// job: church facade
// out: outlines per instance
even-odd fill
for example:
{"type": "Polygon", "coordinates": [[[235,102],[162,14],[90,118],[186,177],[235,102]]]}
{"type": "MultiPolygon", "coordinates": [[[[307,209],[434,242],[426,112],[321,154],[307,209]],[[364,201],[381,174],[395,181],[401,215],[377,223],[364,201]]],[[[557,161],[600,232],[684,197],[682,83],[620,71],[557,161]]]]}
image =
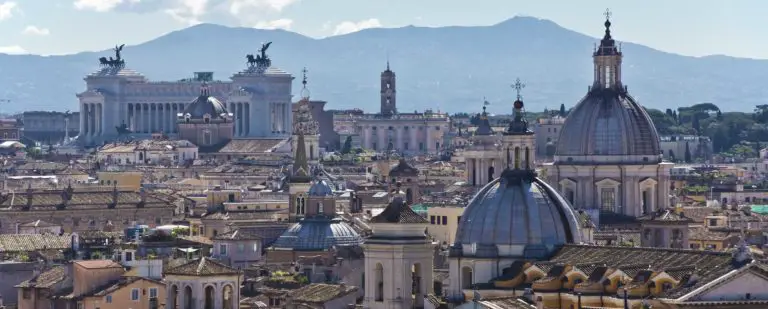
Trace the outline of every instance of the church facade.
{"type": "Polygon", "coordinates": [[[408,154],[427,153],[439,153],[444,147],[444,136],[450,129],[450,119],[447,114],[433,111],[429,109],[423,112],[402,113],[397,110],[397,94],[396,73],[390,69],[388,62],[386,70],[381,73],[380,100],[380,113],[374,114],[365,114],[349,115],[351,123],[360,139],[361,148],[379,151],[395,151],[408,154]]]}
{"type": "MultiPolygon", "coordinates": [[[[251,61],[246,69],[233,75],[229,81],[214,81],[212,72],[197,72],[194,78],[177,81],[151,81],[138,72],[125,67],[125,62],[121,56],[122,47],[115,48],[117,60],[108,61],[102,58],[102,64],[99,70],[85,77],[86,90],[77,95],[80,102],[80,140],[86,144],[94,144],[117,139],[122,134],[129,134],[133,136],[149,136],[153,133],[178,134],[177,118],[183,117],[183,112],[198,94],[203,83],[207,83],[209,95],[222,102],[232,117],[234,138],[272,137],[282,138],[291,136],[291,109],[292,75],[271,65],[271,61],[267,56],[251,61]]],[[[216,118],[222,115],[211,115],[216,118]]]]}

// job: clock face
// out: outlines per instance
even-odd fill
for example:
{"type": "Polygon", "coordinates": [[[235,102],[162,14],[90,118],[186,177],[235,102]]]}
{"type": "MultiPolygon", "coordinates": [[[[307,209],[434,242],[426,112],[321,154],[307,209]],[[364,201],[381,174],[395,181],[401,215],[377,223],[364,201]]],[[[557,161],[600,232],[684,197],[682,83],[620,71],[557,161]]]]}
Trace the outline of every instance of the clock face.
{"type": "Polygon", "coordinates": [[[391,96],[392,92],[392,90],[393,89],[389,88],[385,90],[385,94],[388,96],[391,96]]]}

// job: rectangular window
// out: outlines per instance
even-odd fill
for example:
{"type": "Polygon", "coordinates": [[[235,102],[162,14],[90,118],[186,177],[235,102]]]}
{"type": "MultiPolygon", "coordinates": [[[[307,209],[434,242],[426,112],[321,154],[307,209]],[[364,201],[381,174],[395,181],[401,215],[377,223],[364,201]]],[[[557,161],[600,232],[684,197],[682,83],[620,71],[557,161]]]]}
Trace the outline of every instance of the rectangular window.
{"type": "Polygon", "coordinates": [[[436,220],[434,215],[433,215],[431,216],[430,217],[430,224],[435,224],[435,220],[436,220]]]}
{"type": "Polygon", "coordinates": [[[23,299],[30,299],[31,297],[31,292],[29,288],[24,288],[23,291],[23,299]]]}
{"type": "Polygon", "coordinates": [[[601,203],[601,210],[611,212],[615,212],[615,192],[614,188],[601,188],[601,193],[600,197],[601,203]]]}
{"type": "Polygon", "coordinates": [[[226,256],[227,254],[227,245],[225,244],[220,244],[219,249],[219,254],[222,256],[226,256]]]}
{"type": "Polygon", "coordinates": [[[239,244],[238,245],[238,252],[242,252],[241,253],[245,251],[245,244],[241,244],[243,243],[239,244]]]}
{"type": "Polygon", "coordinates": [[[83,303],[78,302],[80,303],[77,304],[77,308],[79,309],[83,309],[84,307],[83,303]]]}
{"type": "Polygon", "coordinates": [[[157,298],[158,296],[158,289],[156,288],[150,288],[149,291],[150,291],[149,296],[151,298],[157,298]]]}
{"type": "Polygon", "coordinates": [[[125,255],[125,261],[128,262],[132,261],[133,259],[133,252],[126,252],[125,255]]]}
{"type": "Polygon", "coordinates": [[[132,289],[131,292],[131,300],[134,301],[138,301],[140,296],[139,293],[139,289],[132,289]]]}
{"type": "Polygon", "coordinates": [[[111,295],[107,295],[106,298],[106,303],[112,303],[112,297],[111,295]]]}
{"type": "Polygon", "coordinates": [[[442,216],[442,225],[446,225],[449,223],[447,223],[448,221],[447,216],[442,216]]]}

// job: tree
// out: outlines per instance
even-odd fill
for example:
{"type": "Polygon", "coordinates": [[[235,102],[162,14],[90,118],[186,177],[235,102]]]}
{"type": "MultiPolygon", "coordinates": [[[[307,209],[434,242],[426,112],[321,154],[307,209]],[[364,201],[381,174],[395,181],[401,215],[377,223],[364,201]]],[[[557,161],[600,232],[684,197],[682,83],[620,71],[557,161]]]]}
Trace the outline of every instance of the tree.
{"type": "Polygon", "coordinates": [[[698,115],[694,114],[692,122],[692,126],[695,131],[696,129],[697,134],[700,134],[701,130],[699,119],[698,115]]]}
{"type": "Polygon", "coordinates": [[[691,154],[690,149],[689,142],[686,142],[685,146],[685,150],[684,159],[686,163],[690,163],[692,161],[691,158],[691,154]]]}
{"type": "Polygon", "coordinates": [[[343,154],[347,154],[351,152],[352,148],[352,139],[351,135],[346,138],[343,146],[341,152],[343,154]]]}
{"type": "Polygon", "coordinates": [[[561,103],[560,107],[559,114],[561,117],[565,117],[566,115],[566,111],[565,107],[563,103],[561,103]]]}
{"type": "Polygon", "coordinates": [[[673,113],[672,109],[668,108],[665,110],[665,114],[669,115],[667,116],[673,117],[673,113]]]}

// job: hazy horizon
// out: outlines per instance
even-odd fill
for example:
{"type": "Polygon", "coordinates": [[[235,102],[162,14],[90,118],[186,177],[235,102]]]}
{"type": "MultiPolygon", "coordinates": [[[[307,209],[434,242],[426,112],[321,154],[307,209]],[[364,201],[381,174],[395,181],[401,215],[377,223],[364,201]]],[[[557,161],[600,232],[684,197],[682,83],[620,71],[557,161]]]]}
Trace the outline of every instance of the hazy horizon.
{"type": "Polygon", "coordinates": [[[427,0],[414,1],[391,0],[384,3],[352,0],[181,0],[0,0],[0,53],[47,55],[57,55],[104,50],[118,43],[137,45],[168,33],[200,23],[220,24],[225,26],[288,30],[314,38],[320,38],[349,33],[369,28],[397,28],[410,25],[427,27],[492,25],[517,16],[527,16],[550,20],[565,28],[594,37],[602,36],[602,15],[607,7],[612,11],[613,28],[622,41],[640,44],[662,51],[689,56],[723,55],[744,58],[768,59],[768,41],[756,39],[762,37],[760,23],[763,11],[768,11],[768,2],[749,0],[735,2],[702,0],[620,2],[604,0],[581,2],[546,0],[530,3],[522,1],[482,0],[471,2],[427,0]]]}

